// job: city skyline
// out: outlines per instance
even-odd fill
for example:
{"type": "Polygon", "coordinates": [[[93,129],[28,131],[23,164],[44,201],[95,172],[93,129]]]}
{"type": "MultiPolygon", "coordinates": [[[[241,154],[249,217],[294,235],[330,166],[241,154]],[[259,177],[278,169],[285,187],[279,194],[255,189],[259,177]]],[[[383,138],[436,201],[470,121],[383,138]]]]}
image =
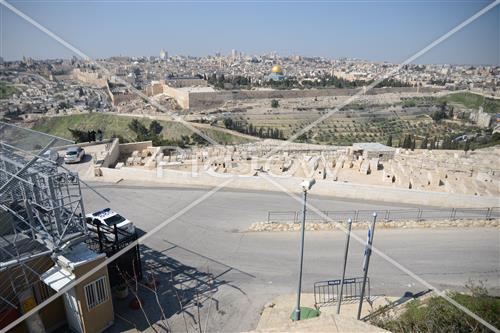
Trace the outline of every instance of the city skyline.
{"type": "MultiPolygon", "coordinates": [[[[170,55],[205,56],[218,53],[229,55],[233,48],[249,55],[260,55],[275,51],[283,56],[298,55],[309,57],[342,58],[352,58],[378,62],[398,63],[488,5],[491,1],[440,1],[436,2],[410,1],[391,2],[387,1],[343,2],[315,3],[309,6],[303,3],[281,3],[277,2],[250,4],[238,2],[227,3],[205,2],[147,2],[140,5],[136,2],[112,1],[83,3],[79,1],[64,2],[52,1],[33,2],[27,1],[10,1],[12,5],[93,58],[107,58],[113,56],[158,56],[161,49],[165,49],[170,55]]],[[[416,60],[416,64],[498,65],[500,61],[499,50],[499,8],[496,7],[428,53],[416,60]]],[[[23,56],[39,59],[71,58],[74,54],[3,6],[1,6],[1,30],[0,55],[6,60],[20,60],[23,56]]]]}

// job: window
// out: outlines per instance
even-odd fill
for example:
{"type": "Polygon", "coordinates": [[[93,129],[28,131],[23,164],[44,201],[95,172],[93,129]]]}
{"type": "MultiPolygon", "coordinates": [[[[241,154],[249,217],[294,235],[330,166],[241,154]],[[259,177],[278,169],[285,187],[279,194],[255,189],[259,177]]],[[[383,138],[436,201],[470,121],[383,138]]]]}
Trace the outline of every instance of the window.
{"type": "Polygon", "coordinates": [[[126,220],[125,218],[118,214],[116,214],[112,216],[104,219],[104,220],[108,226],[111,226],[122,222],[126,220]]]}
{"type": "Polygon", "coordinates": [[[89,284],[84,287],[87,305],[87,309],[90,310],[94,308],[98,305],[104,302],[108,299],[108,293],[106,281],[106,277],[104,276],[100,278],[89,284]]]}

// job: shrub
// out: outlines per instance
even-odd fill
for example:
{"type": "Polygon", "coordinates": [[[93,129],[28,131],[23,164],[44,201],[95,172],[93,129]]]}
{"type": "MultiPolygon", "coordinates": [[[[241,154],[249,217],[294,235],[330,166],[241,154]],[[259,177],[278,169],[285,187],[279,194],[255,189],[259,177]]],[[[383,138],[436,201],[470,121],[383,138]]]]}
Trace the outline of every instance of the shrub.
{"type": "MultiPolygon", "coordinates": [[[[394,318],[386,308],[382,308],[377,311],[378,315],[371,319],[371,323],[382,328],[396,333],[401,332],[487,332],[490,330],[474,319],[463,312],[443,298],[438,296],[433,296],[423,301],[417,300],[410,301],[405,307],[403,312],[394,318]]],[[[488,295],[487,291],[481,282],[476,286],[471,282],[466,286],[472,294],[468,295],[454,292],[448,293],[448,296],[499,329],[500,326],[500,299],[488,295]]]]}

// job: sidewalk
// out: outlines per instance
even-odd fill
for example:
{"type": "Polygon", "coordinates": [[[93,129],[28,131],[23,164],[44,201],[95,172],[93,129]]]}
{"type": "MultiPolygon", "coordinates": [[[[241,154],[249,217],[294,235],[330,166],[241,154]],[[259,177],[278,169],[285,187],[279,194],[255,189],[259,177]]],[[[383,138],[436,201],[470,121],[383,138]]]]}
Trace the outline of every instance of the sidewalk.
{"type": "MultiPolygon", "coordinates": [[[[291,294],[278,297],[265,306],[257,327],[253,332],[333,332],[387,332],[387,331],[356,319],[358,303],[352,303],[342,304],[340,316],[336,314],[336,304],[319,308],[321,312],[320,317],[294,322],[289,318],[295,306],[296,298],[296,294],[291,294]]],[[[371,311],[376,309],[380,306],[386,305],[389,301],[394,301],[399,298],[393,298],[379,297],[374,299],[372,306],[366,302],[363,305],[362,317],[368,315],[371,311]]],[[[301,301],[301,306],[314,308],[314,294],[302,294],[301,301]]]]}

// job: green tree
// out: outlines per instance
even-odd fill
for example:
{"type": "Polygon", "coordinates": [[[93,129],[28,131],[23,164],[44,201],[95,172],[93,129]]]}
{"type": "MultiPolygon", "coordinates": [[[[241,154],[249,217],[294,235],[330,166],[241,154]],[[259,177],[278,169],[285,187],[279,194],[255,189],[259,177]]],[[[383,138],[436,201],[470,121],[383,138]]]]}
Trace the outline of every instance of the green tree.
{"type": "Polygon", "coordinates": [[[130,130],[131,130],[135,133],[137,137],[137,141],[142,141],[147,140],[149,132],[147,128],[137,119],[133,119],[129,124],[128,126],[130,130]]]}
{"type": "Polygon", "coordinates": [[[441,146],[441,149],[452,149],[452,143],[451,138],[447,136],[447,137],[444,138],[441,146]]]}
{"type": "Polygon", "coordinates": [[[433,138],[430,143],[429,149],[436,149],[436,140],[437,139],[433,138]]]}
{"type": "Polygon", "coordinates": [[[420,147],[422,149],[427,149],[428,147],[428,137],[426,136],[422,141],[420,147]]]}
{"type": "Polygon", "coordinates": [[[225,127],[229,129],[233,129],[234,124],[232,119],[230,118],[225,118],[223,121],[225,127]]]}
{"type": "Polygon", "coordinates": [[[88,133],[87,131],[83,131],[78,129],[74,129],[68,128],[68,130],[71,134],[76,143],[86,142],[89,140],[88,133]]]}
{"type": "Polygon", "coordinates": [[[404,136],[402,148],[408,149],[411,148],[412,144],[411,136],[407,134],[407,135],[404,136]]]}
{"type": "Polygon", "coordinates": [[[308,137],[306,133],[302,133],[304,134],[299,135],[296,139],[295,141],[300,142],[308,142],[308,137]]]}
{"type": "Polygon", "coordinates": [[[438,122],[442,120],[447,118],[447,116],[446,112],[442,109],[435,111],[431,114],[431,118],[436,122],[438,122]]]}
{"type": "Polygon", "coordinates": [[[388,139],[387,140],[387,146],[392,147],[393,142],[393,138],[392,135],[389,135],[388,139]]]}
{"type": "Polygon", "coordinates": [[[203,145],[206,144],[206,140],[203,137],[196,133],[194,133],[190,136],[190,140],[194,143],[199,145],[203,145]]]}
{"type": "Polygon", "coordinates": [[[470,150],[470,140],[467,139],[465,142],[464,149],[465,153],[466,152],[470,150]]]}
{"type": "Polygon", "coordinates": [[[162,132],[163,128],[163,127],[158,121],[154,120],[150,123],[149,128],[149,130],[150,134],[157,135],[158,135],[162,132]]]}
{"type": "Polygon", "coordinates": [[[275,99],[274,98],[271,102],[271,107],[274,108],[278,108],[279,106],[279,101],[275,99]]]}

